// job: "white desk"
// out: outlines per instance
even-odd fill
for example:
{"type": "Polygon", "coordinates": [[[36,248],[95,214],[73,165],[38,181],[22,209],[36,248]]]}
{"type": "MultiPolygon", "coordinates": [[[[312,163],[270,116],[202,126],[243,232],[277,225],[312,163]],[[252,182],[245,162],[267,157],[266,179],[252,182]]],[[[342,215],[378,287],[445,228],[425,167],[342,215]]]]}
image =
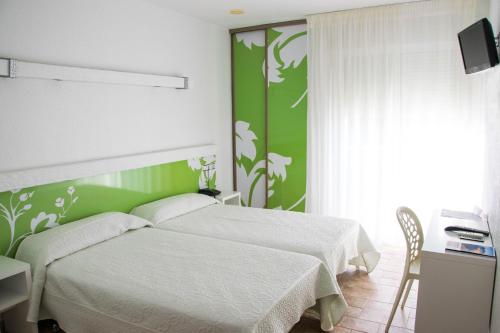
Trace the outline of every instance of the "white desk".
{"type": "MultiPolygon", "coordinates": [[[[440,210],[434,214],[428,230],[425,236],[422,254],[415,329],[415,333],[472,333],[489,333],[491,306],[495,274],[496,258],[449,251],[445,250],[447,241],[460,241],[457,235],[443,230],[448,225],[453,224],[451,220],[440,216],[440,210]]],[[[491,237],[487,237],[484,242],[463,241],[465,242],[492,246],[491,237]]]]}

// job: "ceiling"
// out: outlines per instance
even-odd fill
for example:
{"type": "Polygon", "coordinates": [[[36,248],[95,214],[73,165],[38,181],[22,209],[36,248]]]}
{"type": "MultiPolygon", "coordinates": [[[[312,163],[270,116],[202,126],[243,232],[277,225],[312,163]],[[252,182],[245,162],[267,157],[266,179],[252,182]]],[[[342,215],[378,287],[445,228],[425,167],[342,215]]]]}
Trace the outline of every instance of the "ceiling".
{"type": "Polygon", "coordinates": [[[195,17],[229,28],[236,28],[291,20],[302,19],[309,14],[321,13],[341,10],[397,3],[408,2],[412,0],[151,0],[159,5],[186,15],[195,17]],[[228,12],[233,9],[242,9],[245,13],[241,15],[232,15],[228,12]]]}

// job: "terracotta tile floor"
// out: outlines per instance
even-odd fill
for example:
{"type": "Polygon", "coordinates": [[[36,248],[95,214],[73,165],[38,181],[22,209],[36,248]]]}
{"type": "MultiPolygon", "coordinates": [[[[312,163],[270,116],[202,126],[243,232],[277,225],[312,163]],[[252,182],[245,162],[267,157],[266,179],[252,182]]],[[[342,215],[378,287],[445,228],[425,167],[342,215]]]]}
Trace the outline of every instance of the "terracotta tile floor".
{"type": "MultiPolygon", "coordinates": [[[[340,322],[331,333],[357,333],[361,332],[374,333],[383,333],[385,328],[402,275],[405,257],[405,248],[385,246],[382,251],[382,256],[379,264],[375,270],[368,275],[364,270],[356,271],[353,267],[338,277],[345,297],[350,307],[340,322]]],[[[415,318],[418,282],[416,280],[404,309],[398,308],[390,330],[391,333],[413,333],[415,318]]],[[[318,333],[323,332],[320,328],[319,320],[303,317],[291,331],[291,333],[318,333]]],[[[51,333],[50,322],[40,324],[40,333],[51,333]]]]}
{"type": "MultiPolygon", "coordinates": [[[[382,256],[379,264],[375,270],[368,275],[365,270],[356,271],[354,267],[339,276],[341,287],[349,306],[348,310],[332,333],[356,333],[360,332],[375,333],[380,333],[384,331],[401,278],[405,259],[405,248],[385,246],[382,251],[382,256]]],[[[398,308],[389,332],[394,333],[406,333],[413,332],[415,321],[418,282],[415,281],[404,309],[398,308]]],[[[291,333],[311,333],[322,332],[319,321],[303,317],[299,323],[292,329],[291,333]]]]}

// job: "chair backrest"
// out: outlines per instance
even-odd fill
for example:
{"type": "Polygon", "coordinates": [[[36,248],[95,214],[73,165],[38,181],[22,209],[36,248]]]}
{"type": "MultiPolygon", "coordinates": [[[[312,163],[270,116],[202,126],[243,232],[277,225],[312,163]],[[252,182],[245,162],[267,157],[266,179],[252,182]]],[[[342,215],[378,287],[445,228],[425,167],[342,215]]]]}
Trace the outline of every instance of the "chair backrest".
{"type": "Polygon", "coordinates": [[[396,212],[397,218],[405,236],[407,245],[407,263],[409,264],[416,260],[420,255],[424,240],[422,228],[419,220],[415,213],[410,209],[406,207],[399,207],[396,212]]]}

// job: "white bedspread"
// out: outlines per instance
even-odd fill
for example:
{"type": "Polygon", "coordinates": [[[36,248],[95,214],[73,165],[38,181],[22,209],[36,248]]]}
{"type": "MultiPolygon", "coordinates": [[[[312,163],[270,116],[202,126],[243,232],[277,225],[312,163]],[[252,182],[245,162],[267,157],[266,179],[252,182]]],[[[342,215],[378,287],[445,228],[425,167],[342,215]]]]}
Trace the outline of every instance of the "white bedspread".
{"type": "Polygon", "coordinates": [[[304,310],[313,305],[318,297],[327,299],[336,292],[330,274],[320,261],[310,256],[255,246],[179,233],[147,228],[134,230],[61,258],[48,264],[42,302],[42,311],[59,321],[62,328],[72,333],[95,332],[162,332],[188,333],[287,332],[300,318],[304,310]]]}
{"type": "MultiPolygon", "coordinates": [[[[251,208],[223,205],[212,205],[165,221],[155,225],[156,228],[206,236],[220,239],[224,239],[311,255],[316,257],[326,264],[333,276],[347,270],[348,263],[365,266],[368,272],[372,271],[376,266],[380,257],[362,226],[355,221],[286,211],[251,208]]],[[[335,293],[339,295],[331,305],[333,315],[331,319],[334,325],[339,321],[347,307],[339,286],[335,280],[335,293]]],[[[322,322],[322,329],[328,329],[322,322]]]]}

